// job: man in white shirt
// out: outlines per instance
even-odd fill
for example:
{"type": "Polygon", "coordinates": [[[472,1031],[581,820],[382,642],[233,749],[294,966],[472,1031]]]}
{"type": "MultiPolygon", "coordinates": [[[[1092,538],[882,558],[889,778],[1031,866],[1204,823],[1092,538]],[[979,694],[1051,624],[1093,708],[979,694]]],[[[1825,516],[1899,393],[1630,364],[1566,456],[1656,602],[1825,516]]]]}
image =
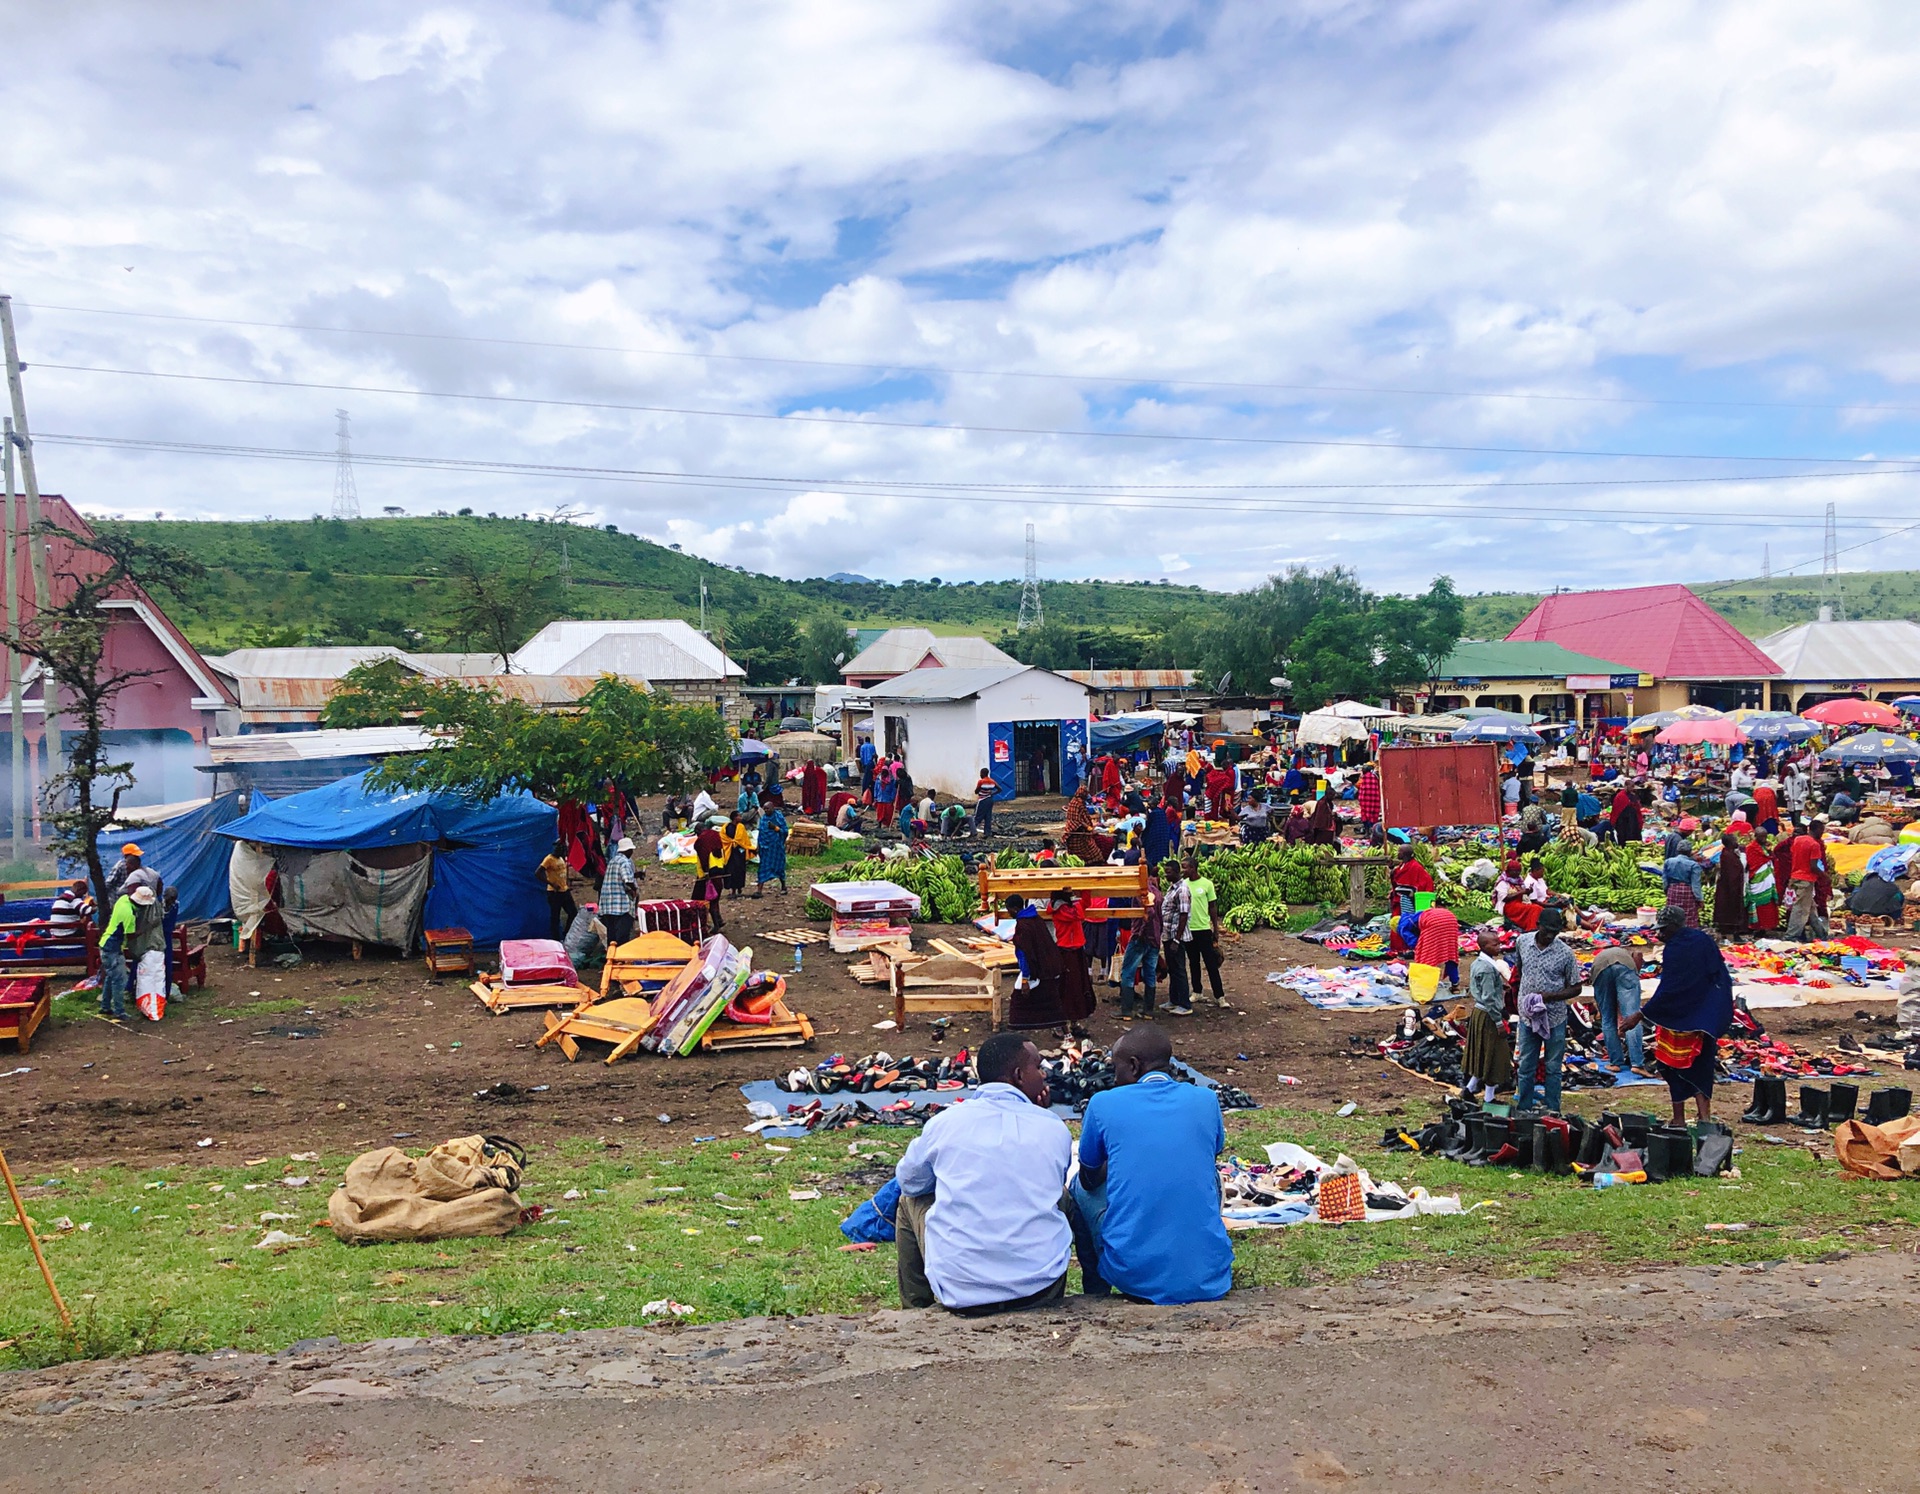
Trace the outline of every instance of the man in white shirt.
{"type": "Polygon", "coordinates": [[[1048,1110],[1049,1094],[1038,1051],[1022,1034],[1005,1032],[992,1035],[981,1047],[976,1061],[981,1087],[975,1097],[948,1108],[926,1124],[895,1169],[901,1192],[896,1216],[899,1290],[904,1308],[941,1307],[969,1317],[1063,1300],[1072,1233],[1062,1203],[1073,1144],[1066,1125],[1048,1110]]]}

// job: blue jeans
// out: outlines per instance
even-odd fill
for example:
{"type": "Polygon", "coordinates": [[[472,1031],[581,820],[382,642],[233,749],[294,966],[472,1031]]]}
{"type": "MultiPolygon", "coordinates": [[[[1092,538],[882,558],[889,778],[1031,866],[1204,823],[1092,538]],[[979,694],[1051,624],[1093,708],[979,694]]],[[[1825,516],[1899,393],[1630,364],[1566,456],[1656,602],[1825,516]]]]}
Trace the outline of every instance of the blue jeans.
{"type": "Polygon", "coordinates": [[[1536,1096],[1536,1071],[1544,1052],[1547,1073],[1545,1087],[1545,1109],[1558,1112],[1561,1103],[1562,1069],[1567,1042],[1566,1024],[1564,1018],[1551,1027],[1547,1038],[1541,1038],[1523,1021],[1519,1023],[1519,1053],[1514,1107],[1521,1110],[1533,1110],[1536,1096]]]}
{"type": "Polygon", "coordinates": [[[1638,1025],[1627,1032],[1623,1043],[1619,1023],[1639,1013],[1641,1002],[1641,989],[1637,971],[1629,965],[1613,965],[1602,970],[1593,985],[1609,1063],[1616,1068],[1627,1064],[1636,1069],[1645,1067],[1644,1036],[1638,1025]]]}
{"type": "Polygon", "coordinates": [[[103,949],[100,958],[101,991],[100,1012],[104,1016],[122,1018],[127,1017],[128,969],[121,947],[117,943],[112,947],[103,949]]]}
{"type": "Polygon", "coordinates": [[[976,833],[985,835],[993,833],[993,815],[995,799],[989,798],[977,802],[974,819],[976,833]]]}
{"type": "Polygon", "coordinates": [[[1075,1254],[1081,1265],[1084,1295],[1108,1296],[1112,1289],[1099,1272],[1100,1231],[1107,1205],[1103,1184],[1091,1189],[1084,1187],[1077,1175],[1067,1188],[1065,1211],[1073,1238],[1075,1254]]]}
{"type": "Polygon", "coordinates": [[[1135,978],[1144,968],[1144,1002],[1140,1008],[1142,1014],[1151,1015],[1155,1000],[1159,955],[1159,946],[1144,936],[1143,925],[1136,928],[1124,951],[1120,974],[1122,1015],[1129,1015],[1135,1010],[1135,978]]]}

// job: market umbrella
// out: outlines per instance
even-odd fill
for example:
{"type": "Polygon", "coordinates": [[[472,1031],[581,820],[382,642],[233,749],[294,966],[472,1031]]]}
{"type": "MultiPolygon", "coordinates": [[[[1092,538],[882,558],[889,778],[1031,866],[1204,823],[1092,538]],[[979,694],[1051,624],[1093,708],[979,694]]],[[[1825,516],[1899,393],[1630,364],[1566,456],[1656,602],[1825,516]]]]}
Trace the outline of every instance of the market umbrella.
{"type": "Polygon", "coordinates": [[[737,763],[765,760],[773,755],[773,751],[762,742],[755,739],[741,739],[732,760],[737,763]]]}
{"type": "Polygon", "coordinates": [[[1322,708],[1322,712],[1350,720],[1367,720],[1395,716],[1398,712],[1392,708],[1369,705],[1351,700],[1344,700],[1322,708]]]}
{"type": "Polygon", "coordinates": [[[1909,695],[1895,698],[1890,704],[1901,712],[1911,714],[1920,714],[1920,695],[1909,695]]]}
{"type": "Polygon", "coordinates": [[[1490,707],[1465,707],[1450,713],[1467,721],[1494,719],[1525,724],[1530,724],[1533,718],[1523,714],[1490,707]]]}
{"type": "Polygon", "coordinates": [[[1534,747],[1543,745],[1543,738],[1525,722],[1482,717],[1452,733],[1452,740],[1459,742],[1517,742],[1534,747]]]}
{"type": "Polygon", "coordinates": [[[1679,712],[1670,710],[1653,712],[1633,719],[1628,723],[1627,730],[1629,734],[1634,734],[1661,729],[1681,719],[1679,712]]]}
{"type": "Polygon", "coordinates": [[[1753,710],[1732,713],[1732,719],[1736,720],[1752,741],[1770,743],[1803,742],[1821,733],[1819,725],[1787,712],[1773,712],[1753,710]]]}
{"type": "Polygon", "coordinates": [[[1828,726],[1845,726],[1852,725],[1889,728],[1897,728],[1905,725],[1899,713],[1888,706],[1875,701],[1840,699],[1821,703],[1801,713],[1806,719],[1828,726]]]}
{"type": "Polygon", "coordinates": [[[1748,735],[1737,723],[1723,717],[1710,720],[1678,720],[1662,728],[1654,739],[1657,743],[1669,745],[1693,745],[1710,744],[1728,746],[1747,739],[1748,735]]]}
{"type": "Polygon", "coordinates": [[[1877,731],[1869,731],[1855,735],[1825,750],[1819,755],[1822,761],[1845,765],[1850,764],[1903,762],[1920,763],[1920,746],[1908,738],[1877,731]]]}

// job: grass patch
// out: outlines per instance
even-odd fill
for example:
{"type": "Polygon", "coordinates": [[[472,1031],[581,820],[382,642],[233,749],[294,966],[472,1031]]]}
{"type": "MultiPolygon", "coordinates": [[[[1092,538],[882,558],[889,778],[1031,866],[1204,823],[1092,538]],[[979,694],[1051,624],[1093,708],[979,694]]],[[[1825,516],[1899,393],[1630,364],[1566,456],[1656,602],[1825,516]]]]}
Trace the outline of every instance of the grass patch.
{"type": "MultiPolygon", "coordinates": [[[[549,1217],[504,1239],[343,1248],[318,1222],[347,1157],[311,1164],[72,1171],[56,1181],[19,1169],[61,1287],[83,1325],[81,1351],[92,1356],[158,1349],[279,1348],[300,1338],[555,1330],[640,1322],[643,1303],[666,1296],[696,1308],[695,1320],[857,1310],[895,1304],[893,1249],[844,1254],[837,1222],[884,1180],[913,1133],[857,1133],[860,1157],[848,1156],[848,1134],[773,1143],[739,1135],[630,1161],[582,1137],[534,1154],[524,1202],[547,1206],[549,1217]],[[278,1254],[252,1248],[271,1227],[312,1241],[278,1254]],[[789,1190],[819,1190],[820,1200],[791,1200],[789,1190]],[[308,1187],[286,1187],[286,1174],[311,1176],[308,1187]]],[[[1236,1235],[1236,1285],[1297,1285],[1420,1266],[1548,1276],[1586,1268],[1812,1257],[1909,1241],[1920,1224],[1920,1189],[1854,1180],[1799,1148],[1750,1144],[1737,1158],[1743,1177],[1591,1192],[1571,1182],[1380,1153],[1380,1119],[1270,1110],[1229,1117],[1229,1145],[1246,1156],[1281,1138],[1358,1159],[1378,1177],[1499,1205],[1470,1215],[1333,1229],[1313,1226],[1236,1235]],[[1707,1223],[1750,1223],[1745,1232],[1707,1231],[1707,1223]]],[[[0,1367],[22,1367],[70,1357],[18,1229],[0,1229],[0,1367]]]]}
{"type": "Polygon", "coordinates": [[[265,998],[212,1009],[213,1015],[218,1018],[239,1019],[278,1014],[307,1009],[316,1003],[306,998],[289,996],[285,997],[265,998]]]}

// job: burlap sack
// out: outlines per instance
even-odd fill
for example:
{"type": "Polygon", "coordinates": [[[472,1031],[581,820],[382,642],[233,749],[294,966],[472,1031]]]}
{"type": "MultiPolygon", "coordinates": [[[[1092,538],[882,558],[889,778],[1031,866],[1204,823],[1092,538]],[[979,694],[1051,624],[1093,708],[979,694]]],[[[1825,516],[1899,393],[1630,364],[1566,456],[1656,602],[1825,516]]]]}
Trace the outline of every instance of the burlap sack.
{"type": "Polygon", "coordinates": [[[329,1202],[329,1224],[342,1243],[424,1241],[467,1236],[504,1235],[518,1225],[522,1206],[517,1196],[524,1158],[511,1143],[476,1135],[450,1140],[415,1159],[396,1147],[381,1148],[355,1158],[329,1202]]]}
{"type": "Polygon", "coordinates": [[[1846,1171],[1862,1177],[1884,1180],[1895,1180],[1920,1170],[1920,1120],[1920,1115],[1909,1115],[1876,1126],[1855,1120],[1845,1121],[1836,1129],[1834,1143],[1836,1157],[1846,1171]]]}

